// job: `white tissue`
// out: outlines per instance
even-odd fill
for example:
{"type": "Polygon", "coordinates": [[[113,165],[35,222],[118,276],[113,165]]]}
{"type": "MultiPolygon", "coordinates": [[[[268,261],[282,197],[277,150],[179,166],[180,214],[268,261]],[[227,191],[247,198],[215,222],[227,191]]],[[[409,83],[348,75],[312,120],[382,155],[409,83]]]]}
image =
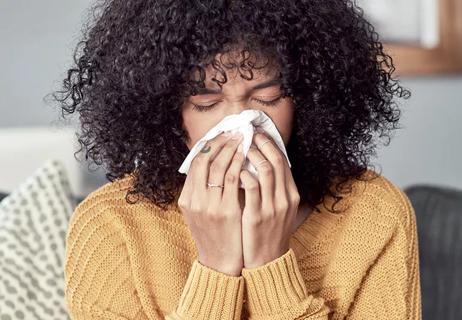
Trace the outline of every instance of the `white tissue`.
{"type": "MultiPolygon", "coordinates": [[[[247,170],[257,178],[258,178],[258,173],[256,169],[247,158],[247,154],[251,144],[256,127],[262,128],[274,141],[285,156],[290,168],[291,166],[285,147],[283,140],[274,123],[263,111],[257,110],[249,109],[243,111],[239,114],[230,115],[223,118],[217,125],[212,128],[194,145],[178,170],[181,173],[187,174],[191,163],[193,159],[206,143],[207,141],[212,139],[223,132],[229,132],[233,133],[239,131],[243,134],[243,138],[242,142],[243,148],[243,153],[245,157],[243,168],[247,170]]],[[[239,188],[243,188],[242,182],[239,188]]]]}

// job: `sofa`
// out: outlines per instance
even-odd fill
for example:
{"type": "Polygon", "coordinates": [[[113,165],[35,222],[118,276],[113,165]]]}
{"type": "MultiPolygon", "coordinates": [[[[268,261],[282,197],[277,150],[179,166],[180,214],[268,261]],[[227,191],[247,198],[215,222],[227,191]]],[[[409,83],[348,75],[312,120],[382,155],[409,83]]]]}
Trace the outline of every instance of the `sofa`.
{"type": "Polygon", "coordinates": [[[418,232],[422,301],[423,319],[462,320],[462,267],[462,190],[442,186],[424,185],[412,185],[403,190],[412,202],[416,215],[418,232]]]}

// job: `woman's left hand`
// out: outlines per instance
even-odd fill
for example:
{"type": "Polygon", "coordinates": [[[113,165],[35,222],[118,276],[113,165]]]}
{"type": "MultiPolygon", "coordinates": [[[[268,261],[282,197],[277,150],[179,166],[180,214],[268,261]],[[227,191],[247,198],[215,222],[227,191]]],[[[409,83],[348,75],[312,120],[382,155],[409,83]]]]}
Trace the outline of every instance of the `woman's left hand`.
{"type": "Polygon", "coordinates": [[[242,215],[242,237],[244,268],[254,268],[265,264],[281,256],[289,250],[289,242],[298,210],[300,197],[290,169],[285,156],[277,146],[271,137],[263,133],[255,133],[253,143],[257,146],[249,149],[247,156],[249,160],[256,168],[258,172],[258,180],[248,170],[242,170],[240,176],[244,185],[245,193],[245,204],[242,215]]]}

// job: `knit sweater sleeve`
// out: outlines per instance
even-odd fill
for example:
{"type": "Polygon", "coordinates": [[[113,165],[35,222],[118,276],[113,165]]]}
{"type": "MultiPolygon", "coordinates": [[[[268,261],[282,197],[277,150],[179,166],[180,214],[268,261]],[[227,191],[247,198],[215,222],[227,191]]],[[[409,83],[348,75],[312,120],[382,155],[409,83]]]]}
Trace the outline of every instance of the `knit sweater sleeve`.
{"type": "Polygon", "coordinates": [[[256,268],[246,268],[242,269],[242,275],[245,281],[248,297],[248,301],[249,319],[256,320],[264,319],[268,320],[275,319],[328,319],[328,315],[330,311],[329,307],[325,304],[323,298],[308,294],[306,286],[302,277],[296,257],[291,247],[287,252],[276,259],[256,268]]]}
{"type": "Polygon", "coordinates": [[[196,259],[193,263],[191,270],[177,307],[173,312],[164,318],[168,320],[193,319],[223,319],[236,320],[241,318],[241,314],[243,301],[244,281],[242,276],[232,276],[220,272],[203,265],[196,259]]]}
{"type": "Polygon", "coordinates": [[[66,238],[65,271],[65,297],[70,319],[77,320],[103,319],[108,320],[141,320],[166,319],[170,320],[185,319],[240,319],[244,287],[242,276],[233,276],[222,273],[203,265],[196,259],[193,263],[187,281],[176,309],[166,316],[159,308],[155,309],[143,306],[137,292],[131,269],[129,253],[122,233],[113,212],[107,202],[103,198],[91,197],[80,204],[74,212],[69,225],[66,238]]]}

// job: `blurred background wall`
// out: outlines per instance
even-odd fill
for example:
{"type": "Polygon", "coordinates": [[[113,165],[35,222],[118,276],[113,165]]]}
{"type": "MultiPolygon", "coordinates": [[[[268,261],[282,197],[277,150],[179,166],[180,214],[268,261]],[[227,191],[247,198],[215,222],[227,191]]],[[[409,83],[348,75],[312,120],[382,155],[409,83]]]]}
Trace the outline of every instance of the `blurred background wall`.
{"type": "MultiPolygon", "coordinates": [[[[86,14],[85,10],[93,2],[89,0],[74,1],[48,0],[38,2],[22,0],[2,0],[0,4],[0,60],[2,64],[0,75],[0,137],[2,132],[6,138],[0,140],[0,144],[23,144],[22,149],[29,149],[35,145],[45,142],[34,129],[52,126],[59,116],[58,111],[43,101],[44,96],[57,88],[65,75],[65,71],[72,60],[72,52],[79,36],[81,24],[86,14]],[[13,141],[12,135],[5,135],[12,130],[30,128],[30,135],[36,138],[36,142],[26,137],[13,141]]],[[[462,155],[462,75],[425,77],[401,77],[402,85],[412,91],[412,97],[408,100],[398,100],[403,112],[401,122],[403,129],[397,130],[389,146],[380,148],[374,162],[377,168],[381,168],[383,174],[402,188],[415,183],[426,183],[452,186],[462,189],[462,170],[460,166],[462,155]]],[[[84,195],[105,182],[102,169],[90,174],[84,166],[74,164],[71,149],[47,150],[48,156],[55,152],[58,157],[67,157],[66,164],[74,171],[83,170],[85,178],[78,178],[76,172],[73,186],[75,194],[84,195]]],[[[13,187],[14,181],[6,181],[7,169],[1,162],[15,165],[20,175],[15,175],[18,183],[25,177],[32,173],[34,164],[29,167],[18,165],[18,155],[13,156],[6,154],[0,147],[0,190],[13,187]]],[[[72,146],[73,135],[63,130],[61,144],[72,146]]],[[[22,159],[25,163],[31,159],[22,159]]]]}
{"type": "Polygon", "coordinates": [[[67,67],[71,64],[73,51],[80,35],[80,28],[87,15],[87,8],[95,1],[87,0],[72,1],[52,0],[38,1],[16,0],[0,1],[0,60],[2,64],[0,75],[0,192],[9,193],[21,182],[35,171],[49,157],[62,159],[69,173],[72,190],[76,196],[82,197],[106,181],[101,168],[93,172],[94,167],[87,168],[87,162],[80,163],[75,160],[73,152],[79,149],[73,130],[78,124],[74,116],[69,124],[58,121],[60,114],[59,110],[44,101],[44,97],[58,87],[66,74],[67,67]]]}
{"type": "Polygon", "coordinates": [[[0,126],[5,127],[32,125],[36,126],[47,125],[58,116],[53,111],[43,103],[42,99],[64,75],[66,68],[72,60],[72,50],[77,41],[80,25],[84,18],[84,9],[93,2],[89,0],[71,1],[48,0],[44,1],[7,0],[0,2],[0,58],[2,62],[2,71],[0,75],[0,105],[1,111],[0,126]]]}

